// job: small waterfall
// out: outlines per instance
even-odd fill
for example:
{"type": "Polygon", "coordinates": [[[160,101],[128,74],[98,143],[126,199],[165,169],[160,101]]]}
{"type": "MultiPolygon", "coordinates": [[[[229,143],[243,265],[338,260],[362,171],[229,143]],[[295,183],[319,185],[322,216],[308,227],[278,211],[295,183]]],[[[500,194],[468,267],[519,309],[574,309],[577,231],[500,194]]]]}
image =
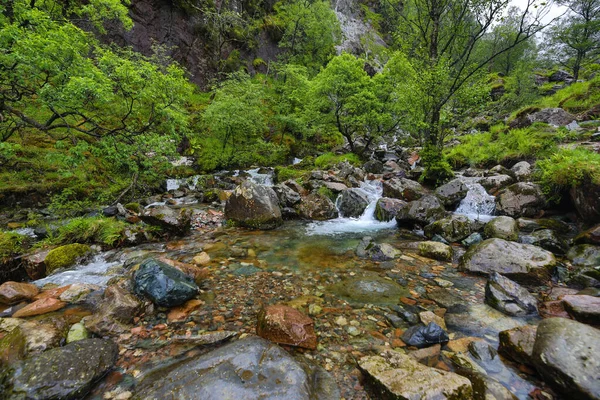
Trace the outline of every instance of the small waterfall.
{"type": "Polygon", "coordinates": [[[457,214],[465,215],[471,219],[479,221],[486,222],[492,219],[495,208],[495,197],[488,194],[484,187],[477,182],[477,178],[473,179],[469,178],[462,178],[463,181],[469,190],[465,198],[460,203],[455,212],[457,214]]]}
{"type": "MultiPolygon", "coordinates": [[[[358,218],[350,218],[341,216],[335,219],[324,221],[310,223],[307,227],[307,235],[333,235],[341,233],[352,233],[365,232],[393,228],[396,226],[395,220],[387,222],[382,222],[375,219],[375,212],[377,201],[382,197],[383,187],[380,180],[367,181],[361,183],[360,189],[367,197],[369,202],[363,214],[358,218]]],[[[340,195],[336,201],[336,207],[340,200],[340,195]]]]}
{"type": "Polygon", "coordinates": [[[268,173],[260,173],[260,168],[257,168],[245,171],[249,177],[248,179],[257,184],[268,186],[273,186],[274,182],[273,181],[273,176],[272,172],[268,173]]]}
{"type": "Polygon", "coordinates": [[[186,178],[167,179],[166,184],[167,192],[180,189],[182,186],[190,189],[191,190],[195,190],[198,184],[201,175],[196,175],[186,178]]]}
{"type": "Polygon", "coordinates": [[[300,158],[298,158],[297,157],[292,160],[292,165],[294,165],[298,164],[304,160],[300,158]]]}
{"type": "Polygon", "coordinates": [[[50,283],[62,286],[69,284],[78,283],[94,284],[101,286],[105,286],[112,277],[116,276],[116,274],[110,273],[109,269],[118,265],[118,262],[110,262],[106,261],[106,253],[96,255],[89,263],[79,265],[70,270],[56,273],[45,278],[34,281],[33,283],[40,287],[50,283]]]}

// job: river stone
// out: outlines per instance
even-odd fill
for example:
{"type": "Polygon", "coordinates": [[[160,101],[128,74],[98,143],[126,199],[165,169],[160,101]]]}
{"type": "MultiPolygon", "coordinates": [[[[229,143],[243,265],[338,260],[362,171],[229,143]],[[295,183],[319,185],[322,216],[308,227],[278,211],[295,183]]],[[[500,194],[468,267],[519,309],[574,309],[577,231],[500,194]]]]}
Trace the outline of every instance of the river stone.
{"type": "Polygon", "coordinates": [[[491,238],[498,238],[510,241],[516,241],[518,238],[518,227],[517,223],[513,218],[505,216],[500,216],[491,220],[485,225],[484,230],[486,237],[491,238]]]}
{"type": "Polygon", "coordinates": [[[476,245],[480,243],[484,240],[482,236],[479,232],[474,232],[476,233],[473,233],[463,240],[461,242],[462,245],[468,248],[472,246],[476,245]]]}
{"type": "Polygon", "coordinates": [[[517,163],[511,168],[512,173],[514,174],[518,181],[526,181],[530,178],[532,173],[532,169],[531,164],[526,161],[522,161],[517,163]]]}
{"type": "Polygon", "coordinates": [[[455,208],[460,202],[467,195],[468,189],[466,185],[461,179],[455,179],[443,185],[438,187],[435,191],[435,193],[440,199],[445,206],[451,208],[455,208]]]}
{"type": "Polygon", "coordinates": [[[473,390],[473,398],[476,400],[517,400],[519,399],[504,386],[500,382],[483,372],[479,372],[466,369],[461,369],[459,368],[457,372],[458,373],[466,378],[471,382],[473,390]]]}
{"type": "Polygon", "coordinates": [[[176,209],[166,206],[158,206],[144,209],[140,215],[140,218],[146,223],[150,225],[157,226],[165,230],[174,234],[183,236],[189,233],[191,228],[192,210],[186,209],[176,209]]]}
{"type": "Polygon", "coordinates": [[[365,304],[388,305],[395,305],[399,303],[400,298],[409,295],[408,290],[402,287],[393,281],[376,276],[366,276],[364,277],[356,277],[344,280],[334,285],[330,286],[331,293],[347,301],[352,304],[364,305],[365,304]]]}
{"type": "Polygon", "coordinates": [[[441,219],[425,226],[424,231],[425,235],[430,238],[437,234],[443,238],[448,242],[458,242],[468,237],[472,232],[474,228],[473,224],[469,219],[469,218],[463,215],[451,215],[451,216],[441,219]]]}
{"type": "Polygon", "coordinates": [[[532,366],[532,359],[531,359],[537,331],[537,326],[527,325],[499,332],[499,343],[498,352],[518,363],[532,366]]]}
{"type": "Polygon", "coordinates": [[[55,319],[56,323],[42,322],[31,320],[25,320],[18,318],[0,318],[0,332],[9,333],[14,329],[19,328],[24,336],[26,341],[26,353],[41,352],[58,346],[64,338],[66,333],[62,325],[64,321],[61,319],[55,319]]]}
{"type": "Polygon", "coordinates": [[[305,219],[322,221],[332,219],[338,217],[338,212],[334,203],[326,196],[314,193],[303,198],[298,208],[301,217],[305,219]]]}
{"type": "Polygon", "coordinates": [[[434,241],[426,241],[419,243],[418,248],[419,255],[429,258],[442,261],[451,261],[453,252],[452,247],[443,243],[438,242],[434,241]]]}
{"type": "Polygon", "coordinates": [[[600,246],[588,245],[584,244],[572,247],[567,253],[567,257],[575,266],[584,267],[595,267],[600,265],[600,246]]]}
{"type": "Polygon", "coordinates": [[[420,200],[412,201],[405,207],[400,210],[396,216],[396,220],[399,227],[414,227],[414,225],[418,225],[425,226],[434,222],[446,216],[446,212],[440,201],[436,196],[429,195],[421,198],[420,200]]]}
{"type": "Polygon", "coordinates": [[[84,326],[90,331],[101,336],[120,334],[129,330],[128,326],[137,314],[141,307],[140,301],[134,296],[118,285],[109,285],[104,292],[102,301],[98,310],[92,315],[84,319],[84,326]]]}
{"type": "Polygon", "coordinates": [[[361,241],[357,247],[356,252],[357,256],[364,258],[370,259],[374,261],[387,261],[392,260],[401,255],[401,251],[396,249],[392,246],[388,244],[384,243],[380,244],[374,242],[372,238],[367,236],[368,237],[363,237],[361,241]]]}
{"type": "Polygon", "coordinates": [[[393,220],[401,208],[407,207],[408,203],[402,200],[383,197],[377,200],[375,212],[375,218],[379,221],[385,221],[385,222],[393,220]]]}
{"type": "Polygon", "coordinates": [[[249,337],[226,345],[203,355],[185,361],[164,371],[159,370],[144,380],[139,391],[135,394],[134,399],[145,400],[175,398],[185,400],[197,399],[210,400],[237,399],[250,399],[273,400],[279,399],[294,400],[336,400],[341,398],[335,383],[328,373],[319,368],[310,367],[297,361],[279,346],[259,337],[249,337]]]}
{"type": "MultiPolygon", "coordinates": [[[[0,371],[14,363],[24,359],[26,352],[26,340],[25,336],[20,328],[16,327],[10,332],[4,335],[0,340],[0,371]]],[[[0,382],[0,389],[2,389],[2,385],[0,382]]]]}
{"type": "Polygon", "coordinates": [[[11,305],[18,303],[25,300],[26,301],[33,299],[39,292],[39,290],[36,285],[11,281],[7,281],[0,285],[0,304],[11,305]]]}
{"type": "Polygon", "coordinates": [[[498,310],[508,315],[518,316],[522,316],[530,314],[537,313],[537,300],[525,289],[516,283],[493,271],[488,280],[485,289],[485,299],[486,303],[498,310]]]}
{"type": "Polygon", "coordinates": [[[600,330],[591,327],[582,323],[562,318],[550,318],[542,321],[538,326],[532,357],[535,366],[538,372],[548,384],[552,385],[570,399],[600,399],[600,343],[600,330]]]}
{"type": "Polygon", "coordinates": [[[386,350],[381,355],[364,357],[359,360],[358,366],[365,376],[367,384],[370,388],[374,398],[399,400],[436,399],[467,400],[472,399],[472,388],[469,380],[454,373],[445,371],[420,364],[416,360],[409,356],[393,350],[386,350]]]}
{"type": "Polygon", "coordinates": [[[523,233],[532,233],[539,230],[545,229],[549,229],[561,234],[569,233],[571,229],[568,224],[562,221],[555,219],[541,219],[519,218],[517,222],[519,226],[519,230],[523,233]]]}
{"type": "Polygon", "coordinates": [[[237,187],[226,202],[224,214],[226,220],[232,225],[255,229],[273,229],[281,225],[283,221],[277,195],[272,188],[254,183],[248,179],[237,187]]]}
{"type": "Polygon", "coordinates": [[[399,199],[410,202],[421,198],[426,192],[424,188],[417,182],[406,178],[393,178],[383,182],[383,196],[393,198],[399,199]]]}
{"type": "Polygon", "coordinates": [[[410,346],[414,346],[418,348],[428,347],[434,344],[441,344],[449,342],[449,337],[447,333],[444,329],[434,322],[430,322],[426,325],[419,324],[411,327],[404,332],[402,336],[403,341],[410,346]]]}
{"type": "Polygon", "coordinates": [[[519,283],[530,284],[543,284],[550,279],[551,271],[557,263],[553,254],[536,246],[510,242],[502,239],[492,238],[470,248],[461,259],[458,270],[484,274],[489,274],[497,272],[519,283]]]}
{"type": "Polygon", "coordinates": [[[272,187],[278,198],[279,202],[281,208],[289,207],[293,207],[293,206],[301,201],[301,197],[300,194],[293,190],[291,187],[284,184],[279,184],[272,187]]]}
{"type": "Polygon", "coordinates": [[[29,317],[49,313],[63,308],[68,304],[66,303],[54,298],[42,298],[16,311],[12,316],[16,318],[29,317]]]}
{"type": "Polygon", "coordinates": [[[458,313],[454,313],[450,312],[445,314],[444,318],[449,330],[462,333],[468,336],[496,335],[501,331],[524,325],[523,320],[508,316],[486,304],[481,304],[472,304],[467,307],[466,311],[458,313]]]}
{"type": "Polygon", "coordinates": [[[266,307],[260,310],[257,317],[257,334],[262,337],[275,343],[288,345],[315,350],[317,346],[317,339],[314,330],[314,323],[311,318],[307,317],[299,311],[291,307],[279,304],[266,307]]]}
{"type": "Polygon", "coordinates": [[[572,317],[578,321],[594,325],[600,325],[600,298],[586,295],[567,295],[562,298],[566,310],[572,317]]]}
{"type": "Polygon", "coordinates": [[[83,323],[79,322],[80,323],[73,324],[69,330],[68,335],[67,333],[66,343],[70,343],[86,339],[90,337],[90,335],[88,331],[83,323]]]}
{"type": "Polygon", "coordinates": [[[533,183],[519,182],[502,190],[496,198],[496,211],[501,215],[507,215],[514,218],[523,217],[533,217],[539,214],[542,209],[546,206],[546,200],[539,186],[533,183]]]}
{"type": "Polygon", "coordinates": [[[115,363],[118,353],[118,346],[111,341],[99,339],[87,339],[75,342],[62,347],[49,350],[39,355],[27,359],[15,365],[11,380],[12,386],[8,391],[8,399],[78,399],[83,397],[97,380],[101,378],[115,363]]]}
{"type": "Polygon", "coordinates": [[[485,188],[487,192],[493,194],[497,192],[501,189],[506,187],[514,183],[515,179],[511,176],[507,175],[496,175],[492,176],[488,176],[479,180],[478,183],[485,188]]]}
{"type": "Polygon", "coordinates": [[[599,224],[577,235],[573,242],[576,244],[585,244],[600,245],[600,224],[599,224]]]}
{"type": "Polygon", "coordinates": [[[552,252],[555,254],[561,255],[565,254],[568,250],[568,246],[565,241],[558,237],[555,232],[549,229],[542,229],[532,233],[529,235],[524,235],[519,238],[519,242],[526,244],[531,244],[552,252]]]}
{"type": "Polygon", "coordinates": [[[133,283],[135,291],[139,294],[147,296],[156,304],[163,307],[173,307],[184,303],[194,297],[198,292],[198,288],[193,279],[182,272],[160,261],[149,259],[142,263],[137,271],[133,274],[133,283]]]}
{"type": "Polygon", "coordinates": [[[365,193],[361,189],[353,188],[342,191],[338,201],[338,207],[339,211],[343,217],[357,218],[361,216],[367,207],[369,203],[369,199],[365,193]]]}

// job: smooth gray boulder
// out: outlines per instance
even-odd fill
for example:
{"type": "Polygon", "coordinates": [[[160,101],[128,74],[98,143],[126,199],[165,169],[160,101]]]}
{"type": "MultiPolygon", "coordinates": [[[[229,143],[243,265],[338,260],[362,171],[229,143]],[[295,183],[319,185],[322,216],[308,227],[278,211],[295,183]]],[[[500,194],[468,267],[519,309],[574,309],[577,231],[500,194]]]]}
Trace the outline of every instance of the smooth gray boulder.
{"type": "Polygon", "coordinates": [[[518,181],[527,181],[531,176],[532,172],[532,168],[531,164],[526,161],[522,161],[517,163],[511,168],[512,173],[514,174],[518,181]]]}
{"type": "Polygon", "coordinates": [[[192,210],[186,209],[174,209],[167,206],[158,206],[145,209],[140,213],[140,218],[146,223],[150,225],[158,226],[165,230],[173,233],[177,235],[186,235],[191,230],[192,210]]]}
{"type": "Polygon", "coordinates": [[[487,304],[500,311],[508,315],[521,316],[537,313],[537,300],[525,289],[516,283],[505,277],[493,271],[488,280],[485,289],[485,300],[487,304]]]}
{"type": "Polygon", "coordinates": [[[533,217],[539,214],[542,209],[546,207],[546,200],[539,186],[533,183],[518,182],[500,191],[496,199],[496,211],[501,215],[506,215],[514,218],[525,217],[533,217]]]}
{"type": "Polygon", "coordinates": [[[398,226],[403,227],[412,227],[415,225],[425,226],[433,222],[446,216],[446,212],[438,197],[431,195],[427,195],[416,201],[412,201],[405,207],[399,210],[396,219],[398,226]]]}
{"type": "Polygon", "coordinates": [[[231,195],[226,201],[224,215],[227,222],[233,225],[238,226],[255,229],[273,229],[281,225],[283,221],[278,197],[274,190],[270,187],[259,185],[247,180],[237,187],[231,195]]]}
{"type": "Polygon", "coordinates": [[[364,191],[356,188],[353,188],[342,191],[338,201],[338,208],[340,213],[343,217],[347,217],[356,218],[361,216],[367,207],[369,203],[369,199],[364,191]]]}
{"type": "Polygon", "coordinates": [[[546,382],[570,399],[600,399],[600,330],[576,321],[560,318],[550,318],[542,321],[538,326],[532,357],[536,369],[546,382]]]}
{"type": "Polygon", "coordinates": [[[518,238],[518,226],[517,222],[513,218],[506,216],[500,216],[491,220],[485,225],[484,230],[485,236],[489,238],[498,238],[510,241],[516,241],[518,238]]]}
{"type": "Polygon", "coordinates": [[[104,376],[113,366],[116,361],[118,353],[118,346],[111,341],[100,339],[84,339],[69,344],[63,347],[51,349],[39,355],[27,359],[14,365],[14,369],[10,381],[10,388],[4,393],[7,399],[78,399],[83,397],[97,380],[104,376]]]}
{"type": "Polygon", "coordinates": [[[536,246],[510,242],[502,239],[492,238],[470,248],[461,259],[459,270],[489,275],[493,272],[497,272],[519,283],[526,284],[543,284],[550,279],[552,270],[557,263],[553,254],[536,246]]]}
{"type": "Polygon", "coordinates": [[[435,191],[435,193],[440,199],[446,207],[455,208],[460,202],[467,195],[468,189],[466,185],[462,180],[458,179],[454,179],[447,183],[438,187],[435,191]]]}
{"type": "Polygon", "coordinates": [[[220,400],[226,399],[297,400],[336,400],[340,398],[339,390],[332,377],[321,368],[297,361],[288,353],[277,345],[259,337],[250,337],[226,345],[201,356],[186,360],[174,367],[157,371],[144,379],[134,398],[140,400],[176,398],[185,399],[220,400]]]}
{"type": "Polygon", "coordinates": [[[395,198],[407,201],[413,201],[419,199],[425,195],[426,191],[418,182],[405,178],[393,178],[383,182],[383,196],[386,197],[395,198]]]}

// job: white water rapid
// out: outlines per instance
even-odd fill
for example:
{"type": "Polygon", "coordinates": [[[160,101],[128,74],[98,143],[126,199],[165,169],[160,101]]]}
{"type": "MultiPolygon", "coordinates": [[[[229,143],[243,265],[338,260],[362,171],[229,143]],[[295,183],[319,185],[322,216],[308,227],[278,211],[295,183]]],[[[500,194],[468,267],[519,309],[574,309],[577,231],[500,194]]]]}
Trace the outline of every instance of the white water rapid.
{"type": "MultiPolygon", "coordinates": [[[[382,222],[375,219],[375,210],[378,199],[382,197],[383,187],[381,181],[377,180],[367,181],[362,183],[359,189],[368,197],[369,201],[368,205],[362,215],[358,218],[339,217],[331,220],[315,222],[308,224],[307,229],[307,235],[333,235],[341,233],[353,233],[373,231],[384,229],[394,228],[396,224],[395,220],[387,222],[382,222]]],[[[336,207],[339,200],[339,196],[336,202],[336,207]]]]}
{"type": "Polygon", "coordinates": [[[32,282],[40,288],[49,283],[61,286],[77,283],[82,283],[93,284],[101,286],[105,286],[111,278],[118,274],[108,272],[113,267],[119,265],[119,262],[110,262],[106,261],[106,254],[98,254],[88,263],[75,266],[74,269],[56,273],[44,278],[32,282]]]}
{"type": "Polygon", "coordinates": [[[492,219],[495,208],[495,197],[488,194],[484,187],[477,182],[477,178],[462,178],[462,180],[466,185],[469,190],[465,198],[460,203],[454,214],[464,215],[475,221],[487,222],[492,219]]]}

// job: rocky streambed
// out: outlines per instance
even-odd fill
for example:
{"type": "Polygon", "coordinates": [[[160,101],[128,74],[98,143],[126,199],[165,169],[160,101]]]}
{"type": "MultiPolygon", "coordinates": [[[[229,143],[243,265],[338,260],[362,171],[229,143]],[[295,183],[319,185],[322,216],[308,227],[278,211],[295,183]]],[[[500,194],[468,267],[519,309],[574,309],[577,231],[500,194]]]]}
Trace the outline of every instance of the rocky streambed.
{"type": "MultiPolygon", "coordinates": [[[[155,205],[135,213],[127,209],[123,218],[137,217],[172,230],[174,238],[160,243],[145,243],[104,253],[31,283],[4,282],[0,287],[0,302],[4,304],[0,319],[0,353],[2,392],[5,398],[75,398],[104,399],[223,398],[363,399],[370,398],[529,399],[600,398],[600,363],[597,357],[600,341],[597,228],[582,233],[574,218],[539,218],[549,207],[522,164],[510,170],[466,171],[465,176],[436,189],[424,188],[403,171],[401,159],[355,168],[345,164],[331,171],[314,171],[308,181],[261,185],[248,178],[234,190],[224,189],[224,203],[189,205],[192,201],[153,198],[155,205]]],[[[170,192],[183,191],[179,199],[203,197],[172,186],[170,192]]]]}

